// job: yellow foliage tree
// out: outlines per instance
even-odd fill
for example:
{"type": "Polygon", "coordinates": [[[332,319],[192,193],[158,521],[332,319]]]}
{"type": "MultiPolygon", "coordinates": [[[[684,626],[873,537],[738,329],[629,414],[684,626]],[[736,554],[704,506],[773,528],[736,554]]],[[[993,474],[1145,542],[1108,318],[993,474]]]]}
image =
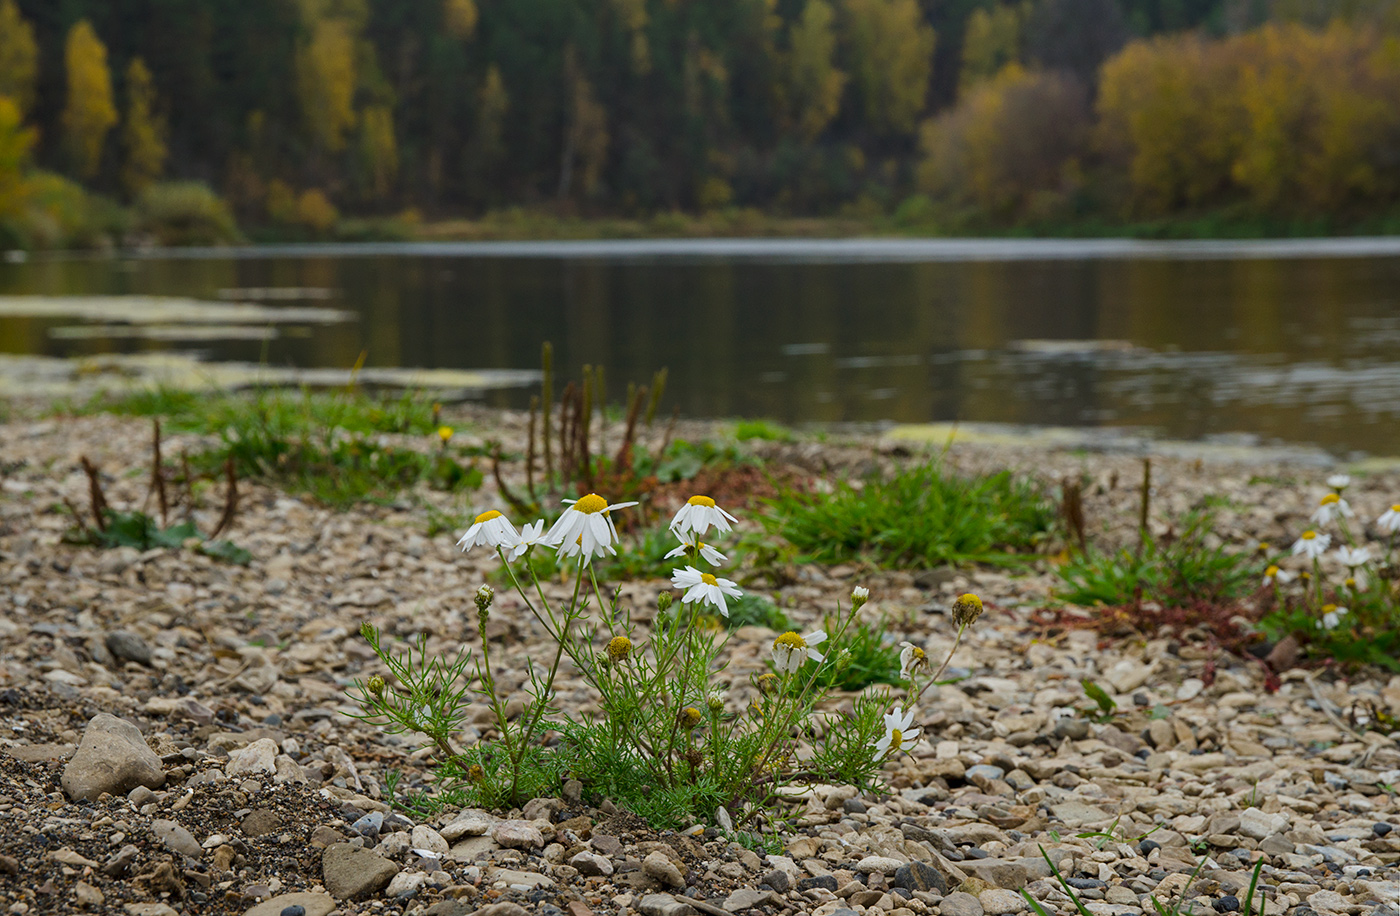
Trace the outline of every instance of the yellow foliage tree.
{"type": "Polygon", "coordinates": [[[67,77],[67,102],[61,118],[66,143],[76,174],[82,178],[91,178],[99,169],[106,134],[117,123],[118,115],[114,102],[106,49],[87,20],[81,20],[68,33],[65,50],[67,77]]]}
{"type": "Polygon", "coordinates": [[[462,39],[469,38],[474,32],[478,19],[478,11],[474,0],[443,0],[443,20],[446,31],[455,38],[462,39]]]}
{"type": "Polygon", "coordinates": [[[0,4],[0,96],[7,97],[14,101],[22,117],[28,113],[33,104],[38,60],[38,48],[33,27],[23,16],[15,0],[3,0],[0,4]]]}
{"type": "Polygon", "coordinates": [[[397,176],[399,161],[392,110],[387,105],[365,107],[361,115],[361,150],[374,196],[382,198],[390,192],[397,176]]]}
{"type": "Polygon", "coordinates": [[[964,94],[978,83],[993,77],[1006,66],[1017,62],[1020,55],[1021,32],[1026,12],[1025,6],[996,6],[991,11],[979,7],[969,17],[964,31],[959,87],[960,94],[964,94]]]}
{"type": "Polygon", "coordinates": [[[607,129],[607,112],[596,96],[570,48],[566,56],[565,72],[569,80],[571,93],[569,119],[565,134],[565,149],[562,159],[559,194],[561,198],[569,196],[574,184],[574,169],[578,172],[578,187],[585,197],[595,192],[605,166],[610,138],[607,129]]]}
{"type": "Polygon", "coordinates": [[[309,40],[296,51],[295,68],[298,94],[307,128],[314,141],[325,150],[335,152],[344,148],[346,135],[355,125],[354,95],[357,84],[356,52],[357,34],[354,21],[345,17],[318,18],[311,26],[309,40]]]}
{"type": "Polygon", "coordinates": [[[166,142],[166,123],[155,113],[155,91],[151,73],[140,57],[132,59],[126,74],[127,110],[122,132],[125,157],[122,169],[122,182],[128,193],[135,196],[162,174],[168,152],[166,142]]]}
{"type": "Polygon", "coordinates": [[[28,201],[28,185],[25,179],[24,171],[36,137],[35,130],[23,126],[20,108],[15,101],[7,97],[0,96],[0,220],[21,215],[28,201]]]}
{"type": "Polygon", "coordinates": [[[476,141],[482,166],[488,166],[496,161],[504,150],[504,121],[510,105],[509,97],[499,68],[493,64],[488,69],[486,79],[480,92],[477,113],[476,141]]]}
{"type": "Polygon", "coordinates": [[[932,27],[924,21],[917,0],[844,0],[847,28],[851,48],[853,79],[861,94],[867,119],[875,129],[891,133],[909,133],[914,129],[923,110],[932,67],[936,36],[932,27]]]}
{"type": "Polygon", "coordinates": [[[808,0],[799,19],[791,28],[790,47],[786,60],[786,82],[784,87],[788,105],[799,133],[806,141],[816,138],[837,115],[847,76],[834,65],[837,41],[834,25],[835,13],[826,0],[808,0]]]}

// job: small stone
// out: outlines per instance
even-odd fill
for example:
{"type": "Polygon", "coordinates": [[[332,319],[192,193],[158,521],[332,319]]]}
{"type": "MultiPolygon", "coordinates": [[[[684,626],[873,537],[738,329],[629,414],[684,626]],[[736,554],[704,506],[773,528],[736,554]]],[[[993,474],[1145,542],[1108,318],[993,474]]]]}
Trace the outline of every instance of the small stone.
{"type": "Polygon", "coordinates": [[[102,794],[124,795],[139,785],[154,789],[165,785],[165,774],[160,759],[147,745],[135,725],[110,714],[102,713],[92,718],[85,728],[77,750],[64,768],[60,784],[71,800],[92,801],[102,794]]]}
{"type": "Polygon", "coordinates": [[[108,651],[118,660],[134,662],[149,667],[152,661],[152,650],[143,638],[136,634],[125,631],[115,631],[106,635],[105,644],[108,651]]]}
{"type": "Polygon", "coordinates": [[[151,822],[151,830],[160,841],[168,848],[177,853],[196,859],[201,858],[203,851],[201,845],[188,830],[173,820],[163,819],[156,819],[151,822]]]}
{"type": "Polygon", "coordinates": [[[262,738],[238,749],[230,751],[228,762],[224,768],[225,774],[230,778],[241,776],[276,773],[276,760],[279,750],[276,742],[269,738],[262,738]]]}
{"type": "Polygon", "coordinates": [[[1003,889],[988,889],[980,893],[977,899],[984,913],[990,916],[1003,916],[1003,914],[1014,914],[1026,909],[1025,899],[1018,893],[1003,889]]]}
{"type": "Polygon", "coordinates": [[[781,894],[786,893],[793,885],[793,881],[791,877],[787,872],[780,869],[775,869],[763,876],[760,883],[767,885],[775,891],[781,894]]]}
{"type": "Polygon", "coordinates": [[[509,820],[496,823],[489,834],[501,847],[527,849],[543,847],[544,841],[541,831],[530,822],[521,820],[509,820]]]}
{"type": "Polygon", "coordinates": [[[820,888],[835,893],[838,888],[838,884],[836,878],[832,875],[820,875],[801,879],[796,886],[799,892],[820,888]]]}
{"type": "Polygon", "coordinates": [[[1183,681],[1176,691],[1175,696],[1177,700],[1185,701],[1193,699],[1201,694],[1205,687],[1204,681],[1197,678],[1188,678],[1183,681]]]}
{"type": "Polygon", "coordinates": [[[944,897],[939,905],[942,916],[983,916],[984,912],[983,908],[977,897],[964,892],[955,892],[944,897]]]}
{"type": "Polygon", "coordinates": [[[427,881],[427,875],[420,873],[400,872],[391,879],[385,890],[385,896],[395,899],[408,899],[415,895],[427,881]]]}
{"type": "Polygon", "coordinates": [[[1077,740],[1084,740],[1089,736],[1090,724],[1082,719],[1067,717],[1058,719],[1053,730],[1054,737],[1061,739],[1077,740]]]}
{"type": "Polygon", "coordinates": [[[687,903],[677,900],[669,894],[651,894],[643,897],[637,904],[638,910],[645,916],[693,916],[696,912],[695,908],[687,903]]]}
{"type": "Polygon", "coordinates": [[[306,916],[326,916],[335,909],[336,904],[334,898],[323,892],[298,892],[275,896],[263,901],[246,912],[243,916],[290,916],[298,912],[306,916]]]}
{"type": "Polygon", "coordinates": [[[1380,822],[1373,824],[1372,829],[1373,834],[1378,837],[1386,837],[1392,830],[1392,825],[1384,822],[1380,822]]]}
{"type": "Polygon", "coordinates": [[[1238,898],[1232,895],[1226,895],[1212,901],[1212,906],[1215,911],[1221,913],[1238,911],[1240,908],[1240,902],[1238,898]]]}
{"type": "Polygon", "coordinates": [[[94,908],[101,907],[105,901],[105,895],[96,887],[84,881],[79,880],[74,887],[74,895],[77,905],[84,908],[94,908]]]}
{"type": "Polygon", "coordinates": [[[136,787],[129,792],[127,797],[134,807],[138,810],[148,804],[156,803],[157,797],[153,790],[143,785],[136,787]]]}
{"type": "Polygon", "coordinates": [[[856,870],[861,873],[867,873],[894,874],[904,863],[897,859],[883,856],[871,855],[860,860],[856,866],[856,870]]]}
{"type": "Polygon", "coordinates": [[[445,857],[449,852],[450,847],[446,839],[434,829],[425,825],[419,825],[412,828],[411,839],[411,845],[414,850],[425,850],[440,858],[445,857]]]}
{"type": "Polygon", "coordinates": [[[1286,814],[1267,814],[1257,808],[1251,807],[1241,812],[1238,833],[1256,840],[1262,840],[1268,837],[1284,833],[1288,830],[1290,821],[1286,814]]]}
{"type": "Polygon", "coordinates": [[[912,861],[896,870],[890,882],[891,886],[904,888],[913,891],[935,892],[941,895],[946,895],[949,887],[946,877],[934,867],[926,863],[918,861],[912,861]]]}
{"type": "Polygon", "coordinates": [[[976,777],[980,777],[984,779],[991,780],[1002,779],[1005,775],[1005,771],[1000,767],[987,764],[980,764],[967,768],[965,773],[965,777],[969,782],[976,777]]]}
{"type": "Polygon", "coordinates": [[[384,816],[382,812],[370,812],[352,823],[350,829],[356,833],[368,839],[377,838],[384,822],[384,816]]]}
{"type": "Polygon", "coordinates": [[[240,829],[248,837],[261,837],[275,832],[281,827],[281,819],[276,813],[268,809],[256,809],[248,814],[240,823],[240,829]]]}
{"type": "Polygon", "coordinates": [[[100,870],[103,875],[110,877],[118,877],[124,874],[136,860],[139,855],[139,850],[136,846],[129,844],[123,846],[120,850],[112,855],[102,866],[100,870]]]}
{"type": "Polygon", "coordinates": [[[1145,858],[1153,851],[1161,848],[1160,844],[1149,839],[1144,839],[1138,843],[1137,847],[1141,855],[1145,858]]]}
{"type": "Polygon", "coordinates": [[[603,876],[611,876],[614,872],[614,867],[608,858],[590,852],[585,851],[577,853],[567,863],[578,870],[580,874],[586,877],[603,876]]]}
{"type": "Polygon", "coordinates": [[[452,821],[440,828],[439,832],[442,837],[449,842],[454,842],[463,837],[470,836],[481,836],[487,834],[496,819],[483,812],[472,810],[463,810],[452,821]]]}
{"type": "Polygon", "coordinates": [[[344,843],[326,846],[322,859],[324,885],[331,895],[340,900],[362,897],[382,890],[399,871],[398,866],[375,853],[344,843]]]}
{"type": "Polygon", "coordinates": [[[736,913],[744,911],[766,902],[769,898],[770,894],[751,888],[741,888],[730,894],[721,905],[724,910],[731,913],[736,913]]]}
{"type": "Polygon", "coordinates": [[[683,888],[686,884],[685,878],[675,864],[663,852],[655,851],[646,856],[642,863],[642,870],[644,874],[670,887],[683,888]]]}

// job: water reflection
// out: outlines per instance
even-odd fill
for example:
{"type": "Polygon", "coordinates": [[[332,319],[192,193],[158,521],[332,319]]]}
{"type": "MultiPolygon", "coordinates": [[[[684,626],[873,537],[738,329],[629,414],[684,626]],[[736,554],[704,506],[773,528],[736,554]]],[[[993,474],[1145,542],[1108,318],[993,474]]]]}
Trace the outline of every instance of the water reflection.
{"type": "MultiPolygon", "coordinates": [[[[227,289],[330,289],[331,298],[312,302],[266,297],[267,308],[313,305],[352,311],[357,320],[278,334],[274,339],[198,341],[207,357],[310,367],[347,367],[366,349],[370,366],[533,368],[543,339],[554,340],[562,366],[573,373],[584,362],[606,364],[614,395],[663,366],[671,367],[670,401],[692,416],[767,416],[785,421],[954,420],[1045,424],[1142,426],[1179,438],[1241,432],[1284,441],[1316,443],[1336,452],[1400,453],[1400,257],[1239,258],[1102,257],[973,261],[704,257],[465,257],[327,252],[302,256],[65,260],[0,265],[0,294],[158,294],[214,299],[227,289]]],[[[191,347],[187,341],[52,334],[59,321],[0,316],[0,352],[74,355],[191,347]]]]}

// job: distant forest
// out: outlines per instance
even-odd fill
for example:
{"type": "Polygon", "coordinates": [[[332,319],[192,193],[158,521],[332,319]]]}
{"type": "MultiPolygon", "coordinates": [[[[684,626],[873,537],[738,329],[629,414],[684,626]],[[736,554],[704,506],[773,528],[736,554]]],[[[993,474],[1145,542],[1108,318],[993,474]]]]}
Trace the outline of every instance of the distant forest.
{"type": "Polygon", "coordinates": [[[752,209],[779,216],[847,216],[948,230],[1160,219],[1216,213],[1275,220],[1386,220],[1400,199],[1400,0],[474,0],[0,0],[0,245],[82,244],[86,235],[147,229],[163,240],[218,240],[248,226],[281,226],[311,235],[331,233],[346,215],[414,223],[520,208],[581,217],[752,209]]]}

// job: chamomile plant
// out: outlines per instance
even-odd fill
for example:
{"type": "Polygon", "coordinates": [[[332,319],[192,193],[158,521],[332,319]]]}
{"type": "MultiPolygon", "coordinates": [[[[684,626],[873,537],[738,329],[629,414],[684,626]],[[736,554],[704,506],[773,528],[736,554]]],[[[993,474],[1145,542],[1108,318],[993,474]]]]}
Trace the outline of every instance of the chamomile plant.
{"type": "MultiPolygon", "coordinates": [[[[824,629],[780,633],[770,646],[771,671],[746,678],[728,672],[727,632],[711,625],[715,614],[726,617],[743,590],[721,572],[727,557],[712,541],[730,532],[737,519],[705,495],[691,496],[668,526],[677,541],[670,590],[662,591],[654,608],[637,608],[599,581],[594,561],[615,554],[618,535],[612,514],[630,508],[590,493],[569,504],[552,528],[536,522],[519,531],[500,513],[483,512],[461,538],[462,549],[494,549],[512,591],[548,637],[546,653],[530,658],[525,708],[508,714],[499,695],[492,646],[483,638],[496,596],[486,585],[476,595],[482,647],[447,663],[388,650],[371,627],[364,633],[395,684],[377,675],[351,689],[365,718],[396,731],[417,731],[428,738],[438,761],[437,803],[508,806],[557,788],[560,778],[577,778],[593,796],[611,798],[661,827],[710,822],[737,833],[771,832],[782,822],[787,800],[801,796],[812,783],[838,783],[873,789],[884,763],[921,741],[916,704],[927,682],[927,658],[907,671],[909,692],[898,704],[887,689],[866,691],[843,713],[825,709],[829,682],[817,676],[824,666],[846,664],[851,654],[842,644],[870,594],[861,586],[824,618],[824,629]],[[560,711],[554,684],[565,662],[598,694],[596,716],[560,711]],[[467,748],[453,742],[469,697],[491,708],[495,734],[467,748]],[[552,549],[573,580],[563,593],[539,580],[530,555],[552,549]],[[545,732],[558,733],[546,748],[545,732]]],[[[960,637],[982,609],[976,596],[964,595],[952,609],[960,637]]]]}
{"type": "Polygon", "coordinates": [[[1345,496],[1351,481],[1346,475],[1331,475],[1327,480],[1329,491],[1319,501],[1309,519],[1310,528],[1300,533],[1285,556],[1278,557],[1266,570],[1264,584],[1273,594],[1275,608],[1261,621],[1266,632],[1276,636],[1286,633],[1302,634],[1313,652],[1346,661],[1370,662],[1393,668],[1400,666],[1396,659],[1400,644],[1400,598],[1397,594],[1396,547],[1400,532],[1400,504],[1392,505],[1371,521],[1357,513],[1345,496]]]}

